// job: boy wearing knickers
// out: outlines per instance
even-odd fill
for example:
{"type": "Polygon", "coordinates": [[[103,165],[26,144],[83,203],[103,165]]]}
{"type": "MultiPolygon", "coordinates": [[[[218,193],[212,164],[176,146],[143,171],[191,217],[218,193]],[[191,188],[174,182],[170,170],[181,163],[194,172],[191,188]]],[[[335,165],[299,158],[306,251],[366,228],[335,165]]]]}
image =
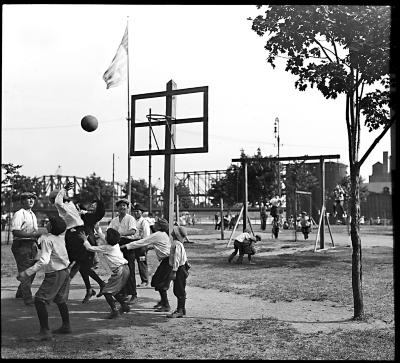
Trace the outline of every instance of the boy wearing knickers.
{"type": "Polygon", "coordinates": [[[139,240],[131,242],[120,247],[129,250],[145,246],[153,248],[160,263],[152,277],[151,282],[151,286],[155,288],[155,290],[159,292],[161,299],[153,308],[158,312],[166,312],[170,311],[170,307],[167,295],[167,291],[170,285],[170,274],[172,270],[172,266],[170,266],[169,261],[171,243],[169,235],[169,223],[166,219],[159,218],[155,223],[153,227],[155,232],[149,236],[139,240]]]}
{"type": "Polygon", "coordinates": [[[46,305],[53,301],[57,304],[62,320],[62,326],[52,332],[58,334],[66,334],[71,333],[68,308],[66,303],[69,295],[70,279],[70,274],[69,261],[64,238],[62,234],[66,228],[65,222],[60,217],[50,217],[46,227],[49,233],[41,236],[38,241],[41,247],[41,255],[39,260],[31,267],[19,273],[17,280],[28,279],[40,269],[44,267],[45,276],[41,285],[35,295],[34,301],[40,325],[39,340],[52,340],[52,335],[49,328],[48,315],[46,305]]]}
{"type": "Polygon", "coordinates": [[[188,271],[189,267],[187,260],[186,252],[183,243],[187,235],[186,231],[182,226],[175,225],[171,234],[172,240],[169,259],[169,264],[173,267],[169,278],[173,281],[173,292],[177,299],[177,309],[171,314],[167,315],[168,318],[178,318],[183,317],[186,313],[185,305],[186,295],[185,286],[186,288],[186,280],[189,274],[188,271]]]}
{"type": "Polygon", "coordinates": [[[101,240],[104,244],[93,246],[89,243],[85,234],[81,231],[81,237],[84,241],[84,247],[89,251],[102,253],[108,266],[112,272],[110,277],[101,291],[104,296],[111,309],[111,312],[107,318],[112,319],[117,318],[119,315],[130,311],[130,307],[125,301],[124,288],[128,280],[130,273],[128,262],[123,256],[119,244],[120,236],[119,232],[112,228],[107,229],[105,239],[103,234],[99,234],[101,240]],[[117,310],[114,298],[120,303],[121,307],[119,311],[117,310]]]}

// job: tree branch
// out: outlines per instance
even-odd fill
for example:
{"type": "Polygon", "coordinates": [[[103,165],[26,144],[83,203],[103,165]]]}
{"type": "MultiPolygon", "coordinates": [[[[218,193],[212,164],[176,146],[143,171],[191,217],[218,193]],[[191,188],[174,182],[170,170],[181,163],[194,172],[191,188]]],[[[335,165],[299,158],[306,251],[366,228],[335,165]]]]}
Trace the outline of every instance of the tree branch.
{"type": "Polygon", "coordinates": [[[376,138],[363,156],[360,160],[359,163],[359,168],[362,165],[372,151],[378,143],[383,137],[393,124],[395,120],[394,116],[393,118],[392,116],[389,122],[385,127],[381,134],[376,138]]]}
{"type": "MultiPolygon", "coordinates": [[[[327,53],[325,48],[315,37],[314,39],[315,41],[319,46],[325,55],[329,60],[330,62],[334,62],[332,60],[327,53]]],[[[328,49],[330,52],[334,54],[331,50],[328,49]]]]}
{"type": "Polygon", "coordinates": [[[352,153],[351,134],[352,134],[349,120],[349,96],[350,95],[346,94],[346,121],[348,140],[349,158],[350,167],[352,167],[353,163],[352,157],[352,153]]]}

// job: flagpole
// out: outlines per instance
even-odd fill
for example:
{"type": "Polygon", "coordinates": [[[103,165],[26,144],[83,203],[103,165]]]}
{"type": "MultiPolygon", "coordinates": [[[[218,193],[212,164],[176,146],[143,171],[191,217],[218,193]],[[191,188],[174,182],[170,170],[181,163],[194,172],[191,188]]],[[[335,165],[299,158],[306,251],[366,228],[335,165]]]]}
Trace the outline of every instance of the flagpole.
{"type": "Polygon", "coordinates": [[[131,157],[130,153],[131,145],[131,128],[130,107],[130,102],[129,81],[129,16],[127,16],[127,42],[128,40],[127,47],[127,85],[128,107],[127,117],[128,127],[128,185],[127,198],[129,203],[131,203],[131,157]]]}

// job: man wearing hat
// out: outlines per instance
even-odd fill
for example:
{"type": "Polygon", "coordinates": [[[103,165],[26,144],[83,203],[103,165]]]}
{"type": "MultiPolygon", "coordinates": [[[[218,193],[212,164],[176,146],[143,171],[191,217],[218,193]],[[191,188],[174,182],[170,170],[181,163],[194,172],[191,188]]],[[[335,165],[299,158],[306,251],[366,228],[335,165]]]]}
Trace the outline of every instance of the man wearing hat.
{"type": "MultiPolygon", "coordinates": [[[[16,261],[18,272],[21,272],[34,265],[38,254],[37,239],[41,234],[38,230],[37,218],[32,210],[32,208],[37,198],[35,194],[31,192],[25,192],[20,195],[21,209],[14,213],[12,220],[11,227],[13,237],[13,241],[11,249],[16,261]]],[[[31,306],[35,305],[32,295],[31,286],[36,274],[32,274],[29,279],[20,282],[20,284],[17,289],[16,298],[23,298],[25,304],[31,306]]]]}
{"type": "MultiPolygon", "coordinates": [[[[121,247],[126,244],[132,242],[137,231],[137,227],[135,218],[128,213],[130,204],[128,200],[124,198],[120,198],[122,199],[117,200],[116,205],[118,209],[118,216],[114,217],[111,221],[107,229],[113,228],[118,231],[120,235],[120,239],[119,244],[121,247]]],[[[130,271],[128,282],[126,283],[124,291],[125,295],[131,295],[129,303],[132,304],[137,301],[137,296],[135,272],[135,251],[129,251],[126,249],[122,249],[123,254],[124,258],[128,261],[128,264],[130,271]]]]}
{"type": "MultiPolygon", "coordinates": [[[[133,239],[138,240],[146,237],[151,234],[150,226],[148,220],[143,217],[144,207],[137,203],[132,208],[134,217],[136,221],[137,231],[133,239]]],[[[142,247],[133,250],[135,254],[135,257],[138,267],[139,274],[141,279],[141,284],[137,287],[145,287],[149,286],[148,279],[147,248],[146,247],[142,247]]]]}

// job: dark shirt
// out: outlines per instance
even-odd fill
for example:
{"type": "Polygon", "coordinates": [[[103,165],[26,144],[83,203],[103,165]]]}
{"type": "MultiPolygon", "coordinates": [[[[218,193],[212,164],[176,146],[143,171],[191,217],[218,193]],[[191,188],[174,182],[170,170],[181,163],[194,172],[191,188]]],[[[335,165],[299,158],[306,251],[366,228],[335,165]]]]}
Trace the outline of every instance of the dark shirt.
{"type": "Polygon", "coordinates": [[[101,200],[96,200],[97,204],[96,209],[94,212],[89,212],[81,215],[82,220],[84,221],[84,225],[85,233],[86,233],[88,237],[87,238],[91,245],[96,245],[96,241],[94,233],[94,228],[96,223],[98,222],[104,217],[105,213],[105,209],[104,202],[101,200]]]}

